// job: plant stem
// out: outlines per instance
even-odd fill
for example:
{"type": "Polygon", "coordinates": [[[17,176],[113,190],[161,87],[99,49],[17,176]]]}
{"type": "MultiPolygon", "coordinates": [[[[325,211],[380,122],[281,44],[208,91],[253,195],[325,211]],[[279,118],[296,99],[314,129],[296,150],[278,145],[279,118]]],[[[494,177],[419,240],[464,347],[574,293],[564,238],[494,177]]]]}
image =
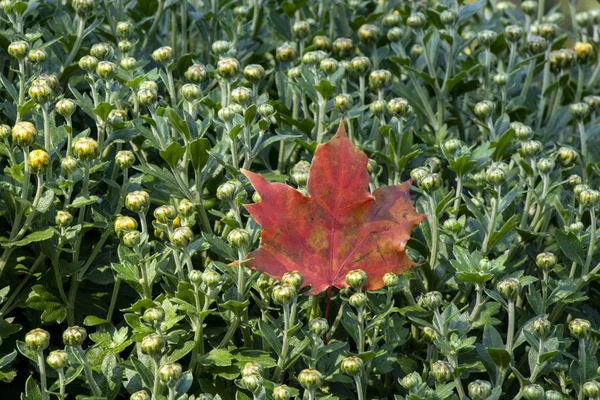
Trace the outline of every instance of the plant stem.
{"type": "Polygon", "coordinates": [[[487,231],[482,247],[482,254],[487,254],[489,241],[494,229],[496,223],[498,208],[500,202],[501,196],[501,185],[496,185],[497,198],[493,199],[492,208],[492,213],[490,218],[488,227],[487,231]]]}
{"type": "Polygon", "coordinates": [[[112,322],[112,318],[116,304],[116,300],[117,300],[120,288],[121,280],[121,279],[117,277],[116,276],[110,303],[107,314],[106,320],[110,322],[112,322]]]}
{"type": "Polygon", "coordinates": [[[155,35],[155,33],[161,20],[162,15],[165,9],[165,0],[158,0],[158,7],[156,16],[150,29],[147,33],[144,40],[142,47],[142,49],[145,49],[148,44],[150,38],[153,38],[155,35]]]}
{"type": "Polygon", "coordinates": [[[66,389],[65,376],[64,372],[64,368],[60,368],[58,371],[59,379],[59,396],[60,400],[64,400],[66,397],[66,393],[65,395],[66,389]]]}
{"type": "Polygon", "coordinates": [[[537,115],[536,124],[536,129],[538,130],[540,129],[543,117],[547,98],[546,99],[545,93],[549,85],[550,77],[550,63],[549,61],[551,49],[550,43],[545,53],[544,61],[545,61],[544,65],[543,78],[541,93],[541,98],[539,104],[537,115]]]}
{"type": "MultiPolygon", "coordinates": [[[[26,70],[25,69],[25,60],[20,60],[19,63],[19,95],[18,100],[17,109],[21,106],[23,105],[25,97],[26,70]]],[[[21,120],[21,116],[19,112],[17,115],[17,122],[21,120]]]]}
{"type": "Polygon", "coordinates": [[[77,15],[77,25],[76,40],[66,61],[63,68],[69,66],[74,60],[81,45],[84,38],[85,22],[85,17],[80,17],[82,16],[77,15]]]}
{"type": "Polygon", "coordinates": [[[75,347],[81,359],[81,360],[87,380],[93,395],[96,397],[102,397],[101,392],[93,376],[92,370],[87,360],[86,354],[80,344],[75,347]]]}
{"type": "Polygon", "coordinates": [[[431,238],[432,242],[431,247],[430,260],[429,264],[432,270],[437,266],[438,249],[439,232],[438,225],[439,223],[436,210],[437,207],[435,198],[433,193],[428,195],[430,207],[431,216],[431,238]]]}
{"type": "Polygon", "coordinates": [[[154,367],[155,367],[152,394],[152,399],[155,400],[157,399],[159,394],[160,388],[159,374],[160,364],[160,359],[157,357],[153,357],[154,367]]]}
{"type": "Polygon", "coordinates": [[[480,308],[482,304],[482,299],[483,285],[481,284],[476,284],[476,301],[472,312],[469,318],[469,322],[472,323],[475,321],[479,314],[480,308]]]}
{"type": "Polygon", "coordinates": [[[46,400],[49,398],[47,388],[47,380],[45,363],[43,351],[41,349],[37,351],[37,357],[39,370],[40,374],[41,396],[41,400],[46,400]]]}
{"type": "Polygon", "coordinates": [[[585,265],[583,271],[583,276],[587,275],[592,262],[593,257],[595,248],[596,240],[596,225],[597,225],[595,209],[594,207],[590,207],[590,236],[588,250],[585,265]]]}
{"type": "Polygon", "coordinates": [[[588,153],[587,148],[587,140],[586,136],[585,127],[582,121],[577,121],[577,125],[580,137],[581,147],[582,169],[584,183],[588,184],[588,179],[589,179],[587,171],[588,158],[587,153],[588,153]]]}
{"type": "Polygon", "coordinates": [[[289,348],[289,333],[290,325],[293,325],[294,321],[291,319],[290,310],[290,304],[284,304],[283,307],[284,317],[283,315],[284,321],[282,347],[281,354],[278,360],[276,369],[275,369],[272,380],[275,382],[280,382],[281,374],[284,369],[285,365],[287,361],[287,355],[289,348]]]}
{"type": "Polygon", "coordinates": [[[357,374],[354,378],[356,386],[357,394],[357,399],[360,400],[364,400],[365,396],[364,396],[362,384],[360,374],[357,374]]]}
{"type": "Polygon", "coordinates": [[[512,355],[513,342],[514,338],[515,312],[515,304],[514,300],[508,300],[508,325],[507,334],[506,351],[512,355]]]}

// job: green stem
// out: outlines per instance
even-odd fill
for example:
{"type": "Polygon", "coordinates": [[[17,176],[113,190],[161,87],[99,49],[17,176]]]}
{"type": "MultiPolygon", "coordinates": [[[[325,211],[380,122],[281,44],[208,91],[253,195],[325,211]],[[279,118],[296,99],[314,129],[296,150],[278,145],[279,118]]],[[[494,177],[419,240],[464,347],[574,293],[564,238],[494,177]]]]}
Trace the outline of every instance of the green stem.
{"type": "Polygon", "coordinates": [[[120,278],[116,277],[115,282],[113,286],[113,290],[110,303],[107,314],[106,320],[110,322],[112,321],[112,318],[116,304],[116,301],[118,297],[120,288],[121,280],[120,278]]]}
{"type": "Polygon", "coordinates": [[[438,226],[439,222],[437,216],[436,207],[437,209],[436,201],[433,193],[428,196],[430,205],[431,219],[431,238],[432,242],[431,247],[430,260],[429,264],[432,270],[437,266],[438,249],[439,231],[438,226]]]}
{"type": "Polygon", "coordinates": [[[77,15],[77,25],[76,40],[66,61],[64,67],[71,65],[75,58],[84,38],[85,22],[85,17],[80,17],[82,16],[77,15]]]}
{"type": "Polygon", "coordinates": [[[41,400],[46,400],[49,398],[47,388],[47,380],[45,362],[44,357],[43,350],[39,349],[37,352],[38,365],[40,374],[41,396],[41,400]]]}
{"type": "Polygon", "coordinates": [[[274,372],[272,381],[276,382],[280,382],[281,374],[284,369],[285,365],[287,361],[287,355],[289,348],[289,332],[290,326],[293,322],[290,315],[290,304],[284,304],[283,307],[284,317],[283,315],[284,321],[282,347],[281,354],[278,359],[277,366],[274,372]]]}
{"type": "Polygon", "coordinates": [[[581,146],[582,166],[582,170],[584,181],[587,185],[589,178],[587,172],[588,155],[587,146],[587,140],[586,136],[585,127],[582,121],[577,121],[577,125],[580,137],[581,146]]]}
{"type": "Polygon", "coordinates": [[[58,371],[59,379],[59,398],[60,400],[64,400],[66,397],[66,386],[65,379],[64,368],[60,368],[58,371]]]}
{"type": "Polygon", "coordinates": [[[472,323],[475,321],[479,314],[480,308],[482,304],[482,299],[483,285],[479,284],[476,284],[476,301],[472,312],[469,318],[469,322],[472,323]]]}
{"type": "Polygon", "coordinates": [[[165,9],[165,1],[163,0],[158,0],[158,7],[156,16],[150,29],[145,36],[144,43],[143,41],[142,49],[145,49],[148,44],[150,38],[153,38],[160,22],[162,17],[162,15],[165,9]]]}
{"type": "Polygon", "coordinates": [[[512,351],[514,338],[515,320],[515,302],[512,300],[508,300],[508,325],[507,336],[506,349],[512,356],[512,351]]]}
{"type": "Polygon", "coordinates": [[[357,399],[360,400],[364,400],[365,396],[364,396],[362,384],[360,376],[360,374],[359,374],[354,377],[357,393],[357,399]]]}
{"type": "Polygon", "coordinates": [[[587,356],[585,339],[581,338],[579,341],[579,364],[580,380],[579,393],[580,399],[583,391],[583,386],[587,381],[587,360],[586,358],[587,356]]]}
{"type": "Polygon", "coordinates": [[[488,249],[488,244],[496,223],[498,208],[500,202],[501,196],[501,186],[496,184],[497,198],[493,199],[492,208],[492,213],[490,218],[488,227],[487,231],[482,247],[482,254],[487,253],[488,249]]]}
{"type": "Polygon", "coordinates": [[[549,45],[545,53],[544,64],[543,79],[541,93],[541,98],[539,104],[537,115],[537,122],[536,129],[539,130],[541,126],[547,99],[545,93],[549,85],[550,77],[550,63],[549,61],[551,49],[551,45],[549,45]]]}
{"type": "Polygon", "coordinates": [[[461,203],[462,196],[463,180],[463,176],[461,175],[457,175],[456,182],[457,180],[457,185],[454,202],[453,209],[453,214],[455,219],[457,219],[459,214],[459,211],[461,203]]]}
{"type": "Polygon", "coordinates": [[[590,211],[590,236],[588,250],[586,258],[585,266],[583,270],[583,276],[587,275],[592,262],[593,257],[596,243],[596,227],[597,223],[596,218],[595,208],[591,206],[590,211]]]}
{"type": "Polygon", "coordinates": [[[152,399],[155,400],[157,399],[159,394],[160,388],[159,374],[160,364],[160,359],[157,357],[153,357],[154,366],[155,368],[154,375],[154,379],[152,393],[152,399]]]}
{"type": "Polygon", "coordinates": [[[87,380],[91,390],[94,397],[102,397],[101,392],[93,376],[92,370],[87,360],[86,354],[80,344],[75,347],[81,359],[81,360],[87,380]]]}

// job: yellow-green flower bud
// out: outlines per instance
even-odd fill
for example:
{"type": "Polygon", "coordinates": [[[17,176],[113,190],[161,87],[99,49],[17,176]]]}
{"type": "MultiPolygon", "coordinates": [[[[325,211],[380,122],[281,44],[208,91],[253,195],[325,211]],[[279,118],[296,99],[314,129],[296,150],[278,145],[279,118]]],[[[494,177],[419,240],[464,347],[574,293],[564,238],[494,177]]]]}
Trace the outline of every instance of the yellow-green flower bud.
{"type": "Polygon", "coordinates": [[[550,321],[545,318],[541,317],[539,318],[538,318],[532,322],[531,328],[534,334],[539,338],[544,338],[549,334],[552,327],[552,325],[550,321]]]}
{"type": "Polygon", "coordinates": [[[312,42],[313,46],[316,50],[328,51],[331,47],[331,42],[327,36],[319,35],[318,35],[313,38],[312,42]]]}
{"type": "Polygon", "coordinates": [[[195,84],[186,84],[181,87],[180,92],[181,96],[188,102],[192,102],[198,99],[201,95],[201,91],[199,87],[195,84]]]}
{"type": "Polygon", "coordinates": [[[181,379],[183,373],[181,365],[177,363],[169,363],[171,364],[166,364],[160,368],[159,373],[160,380],[165,384],[171,388],[175,383],[181,379]]]}
{"type": "Polygon", "coordinates": [[[591,399],[596,399],[599,397],[600,393],[600,384],[597,382],[592,380],[585,383],[584,383],[582,392],[584,396],[585,396],[591,399]]]}
{"type": "Polygon", "coordinates": [[[390,28],[399,26],[402,22],[402,19],[400,15],[394,12],[395,13],[390,13],[384,16],[382,20],[383,25],[390,28]]]}
{"type": "Polygon", "coordinates": [[[96,58],[101,61],[109,59],[112,56],[113,50],[111,46],[105,43],[95,43],[90,49],[90,55],[96,58]]]}
{"type": "Polygon", "coordinates": [[[163,309],[158,307],[154,307],[146,310],[143,315],[143,319],[146,323],[154,328],[158,328],[165,318],[165,313],[163,309]]]}
{"type": "Polygon", "coordinates": [[[134,27],[132,23],[128,21],[121,21],[117,23],[116,28],[116,32],[118,37],[122,39],[129,38],[133,32],[134,31],[134,27]]]}
{"type": "Polygon", "coordinates": [[[334,108],[340,112],[342,113],[346,113],[347,112],[352,108],[353,104],[353,100],[351,95],[346,93],[338,95],[334,98],[334,108]]]}
{"type": "Polygon", "coordinates": [[[151,356],[159,356],[162,350],[163,344],[162,338],[159,334],[153,333],[145,336],[142,340],[140,344],[140,349],[142,353],[147,354],[151,356]]]}
{"type": "Polygon", "coordinates": [[[199,84],[205,81],[208,77],[208,72],[205,66],[201,64],[192,64],[187,70],[184,75],[191,83],[199,84]]]}
{"type": "Polygon", "coordinates": [[[358,29],[358,34],[359,40],[365,43],[375,43],[378,39],[380,35],[381,31],[377,26],[369,24],[364,24],[358,29]]]}
{"type": "Polygon", "coordinates": [[[131,395],[130,400],[151,400],[151,396],[144,390],[141,390],[136,392],[131,395]]]}
{"type": "Polygon", "coordinates": [[[173,57],[173,51],[171,47],[167,46],[163,46],[153,51],[152,55],[151,55],[154,61],[161,64],[168,64],[172,61],[173,57]]]}
{"type": "Polygon", "coordinates": [[[580,176],[576,175],[572,175],[567,178],[567,186],[572,190],[577,186],[581,184],[582,184],[582,179],[580,176]]]}
{"type": "Polygon", "coordinates": [[[422,55],[424,50],[422,46],[418,44],[414,44],[411,48],[410,53],[413,58],[417,58],[422,55]]]}
{"type": "Polygon", "coordinates": [[[417,180],[417,184],[418,184],[420,188],[429,193],[433,192],[441,186],[441,179],[439,174],[435,173],[427,173],[419,180],[417,180]]]}
{"type": "Polygon", "coordinates": [[[542,145],[539,141],[533,140],[522,141],[520,150],[525,157],[534,157],[540,153],[542,149],[542,145]]]}
{"type": "Polygon", "coordinates": [[[234,58],[224,58],[219,60],[217,64],[217,72],[221,78],[228,79],[232,78],[239,73],[240,66],[239,61],[234,58]]]}
{"type": "Polygon", "coordinates": [[[521,287],[519,280],[514,278],[504,278],[499,282],[497,286],[497,290],[505,299],[510,301],[514,301],[518,295],[521,287]]]}
{"type": "Polygon", "coordinates": [[[109,80],[113,78],[116,74],[117,72],[117,67],[114,63],[107,61],[101,61],[98,64],[97,68],[96,66],[96,72],[100,78],[104,79],[105,80],[109,80]]]}
{"type": "Polygon", "coordinates": [[[273,396],[274,400],[289,400],[292,396],[292,394],[290,388],[286,385],[278,385],[280,386],[276,386],[273,390],[273,396]]]}
{"type": "Polygon", "coordinates": [[[129,216],[118,216],[115,220],[113,224],[113,228],[118,238],[122,238],[126,232],[136,230],[138,227],[138,222],[133,218],[129,216]]]}
{"type": "Polygon", "coordinates": [[[39,149],[29,152],[27,160],[29,167],[33,173],[38,174],[42,174],[46,172],[50,166],[51,162],[50,155],[44,150],[39,149]]]}
{"type": "Polygon", "coordinates": [[[158,94],[156,90],[148,89],[140,89],[137,93],[137,97],[138,101],[141,105],[150,106],[154,105],[156,102],[158,98],[158,94]]]}
{"type": "Polygon", "coordinates": [[[243,106],[248,104],[252,98],[252,91],[249,89],[245,87],[239,87],[234,89],[231,93],[231,97],[232,101],[243,106]]]}
{"type": "Polygon", "coordinates": [[[406,22],[409,27],[413,29],[418,30],[423,28],[427,22],[427,18],[426,17],[423,13],[419,12],[415,12],[409,16],[406,22]]]}
{"type": "Polygon", "coordinates": [[[51,98],[53,94],[51,88],[46,84],[35,84],[29,87],[28,93],[31,99],[38,104],[42,105],[47,103],[51,98]]]}
{"type": "Polygon", "coordinates": [[[170,240],[172,244],[178,247],[183,248],[188,246],[194,239],[194,235],[192,230],[186,226],[175,229],[171,235],[170,240]]]}
{"type": "Polygon", "coordinates": [[[243,366],[241,370],[241,374],[243,377],[247,376],[251,376],[255,375],[262,376],[264,372],[263,368],[259,363],[255,362],[248,362],[243,366]]]}
{"type": "Polygon", "coordinates": [[[424,305],[427,309],[432,310],[438,309],[441,306],[442,302],[442,296],[440,292],[436,291],[432,291],[425,294],[422,299],[424,305]]]}
{"type": "Polygon", "coordinates": [[[17,145],[23,147],[32,145],[35,141],[37,131],[34,125],[31,122],[21,121],[15,124],[12,129],[12,141],[17,145]]]}
{"type": "Polygon", "coordinates": [[[80,68],[89,73],[95,71],[98,65],[98,59],[92,56],[85,56],[80,59],[79,63],[78,63],[80,68]]]}
{"type": "Polygon", "coordinates": [[[85,17],[88,13],[94,9],[95,5],[95,1],[93,0],[72,0],[72,4],[71,2],[73,8],[77,13],[80,17],[85,17]]]}
{"type": "Polygon", "coordinates": [[[544,396],[544,400],[561,400],[563,399],[562,395],[558,392],[553,390],[549,390],[547,391],[546,391],[544,396]]]}
{"type": "Polygon", "coordinates": [[[246,66],[243,71],[243,73],[244,77],[250,82],[254,82],[252,83],[258,82],[263,79],[265,75],[265,71],[263,67],[260,65],[256,64],[252,64],[246,66]]]}
{"type": "Polygon", "coordinates": [[[49,346],[50,334],[46,331],[40,328],[36,328],[28,332],[25,336],[25,342],[28,347],[36,351],[40,351],[44,350],[49,346]]]}
{"type": "Polygon", "coordinates": [[[309,331],[315,335],[320,337],[324,335],[329,330],[329,326],[328,321],[324,318],[314,318],[316,319],[312,319],[309,323],[309,331]]]}
{"type": "Polygon", "coordinates": [[[529,0],[525,0],[521,5],[522,10],[525,14],[530,16],[534,15],[537,11],[538,5],[536,1],[529,0]]]}
{"type": "Polygon", "coordinates": [[[537,384],[531,384],[526,386],[522,389],[523,397],[527,400],[540,400],[544,399],[544,390],[542,386],[537,384]]]}
{"type": "Polygon", "coordinates": [[[386,70],[375,70],[370,73],[369,78],[369,87],[374,91],[382,89],[386,87],[390,84],[392,77],[390,72],[386,70]]]}
{"type": "Polygon", "coordinates": [[[76,103],[72,100],[70,99],[64,98],[62,99],[56,103],[55,108],[58,114],[59,114],[64,117],[70,117],[75,111],[77,107],[76,103]]]}
{"type": "Polygon", "coordinates": [[[281,284],[275,286],[272,291],[272,297],[275,303],[282,305],[290,304],[296,296],[297,292],[294,286],[289,285],[285,284],[281,284]]]}
{"type": "Polygon", "coordinates": [[[438,360],[431,364],[431,368],[430,375],[436,382],[441,383],[445,383],[454,378],[454,368],[446,361],[442,361],[438,360]]]}
{"type": "Polygon", "coordinates": [[[68,364],[68,359],[66,351],[62,350],[55,350],[50,353],[46,359],[49,366],[56,370],[64,369],[68,364]]]}
{"type": "Polygon", "coordinates": [[[385,114],[386,109],[386,105],[387,105],[385,100],[374,100],[369,106],[369,110],[376,116],[380,118],[385,114]]]}
{"type": "Polygon", "coordinates": [[[383,276],[383,280],[385,287],[389,288],[393,288],[397,286],[399,282],[399,279],[397,275],[393,273],[387,273],[383,276]]]}
{"type": "Polygon", "coordinates": [[[336,59],[330,58],[324,58],[320,63],[319,67],[321,71],[328,75],[331,75],[335,73],[339,68],[339,64],[336,59]]]}
{"type": "Polygon", "coordinates": [[[392,42],[398,42],[402,37],[404,32],[403,31],[400,27],[392,27],[387,33],[386,35],[389,41],[392,42]]]}
{"type": "Polygon", "coordinates": [[[251,392],[255,393],[259,392],[263,387],[263,385],[264,381],[262,376],[258,375],[250,375],[246,376],[243,376],[241,380],[241,385],[251,392]]]}
{"type": "Polygon", "coordinates": [[[568,107],[570,112],[577,121],[581,121],[588,117],[590,113],[590,109],[588,105],[583,102],[572,104],[568,107]]]}
{"type": "Polygon", "coordinates": [[[293,24],[292,28],[292,32],[295,37],[299,39],[304,39],[309,35],[310,31],[310,26],[308,22],[306,21],[298,21],[293,24]]]}
{"type": "Polygon", "coordinates": [[[139,190],[140,191],[134,191],[127,194],[125,201],[125,205],[127,209],[133,212],[138,213],[144,212],[148,209],[150,202],[150,196],[147,192],[139,190]]]}
{"type": "Polygon", "coordinates": [[[387,109],[390,114],[397,117],[402,118],[406,117],[412,113],[412,109],[407,100],[403,98],[395,98],[390,100],[387,104],[387,109]]]}
{"type": "Polygon", "coordinates": [[[333,42],[332,49],[333,53],[339,58],[345,58],[352,55],[354,52],[354,45],[351,39],[347,38],[338,38],[333,42]]]}
{"type": "Polygon", "coordinates": [[[485,400],[491,395],[492,391],[492,386],[490,382],[481,380],[476,380],[468,384],[468,389],[469,397],[473,400],[485,400]]]}
{"type": "Polygon", "coordinates": [[[281,281],[282,284],[287,285],[293,286],[296,290],[299,290],[304,282],[304,278],[302,274],[298,271],[290,271],[292,272],[287,272],[282,276],[281,281]]]}
{"type": "Polygon", "coordinates": [[[194,211],[194,207],[193,203],[186,199],[183,199],[179,202],[178,207],[178,212],[180,216],[185,217],[189,217],[192,215],[194,211]]]}
{"type": "Polygon", "coordinates": [[[136,230],[132,230],[125,233],[122,238],[123,243],[126,247],[133,248],[138,247],[141,242],[141,234],[140,232],[136,230]]]}
{"type": "Polygon", "coordinates": [[[543,270],[549,271],[550,270],[557,264],[557,257],[552,253],[548,252],[544,252],[539,254],[536,256],[536,263],[537,267],[543,270]]]}
{"type": "Polygon", "coordinates": [[[579,194],[578,199],[580,204],[585,207],[596,208],[600,200],[600,192],[592,189],[586,189],[579,194]]]}
{"type": "Polygon", "coordinates": [[[73,150],[77,157],[81,160],[85,161],[89,161],[95,159],[99,154],[99,147],[97,141],[92,138],[88,137],[84,137],[78,139],[73,146],[73,150]]]}
{"type": "Polygon", "coordinates": [[[359,290],[366,284],[367,280],[367,275],[364,270],[357,269],[359,270],[353,270],[347,273],[345,277],[345,282],[348,286],[353,288],[355,290],[359,290]]]}
{"type": "Polygon", "coordinates": [[[0,125],[0,141],[4,141],[9,139],[10,138],[12,134],[11,129],[11,127],[5,124],[1,124],[3,125],[0,125]]]}
{"type": "Polygon", "coordinates": [[[548,44],[547,40],[539,36],[533,35],[531,36],[530,36],[527,42],[527,46],[528,50],[532,55],[536,55],[542,53],[547,50],[548,44]]]}
{"type": "Polygon", "coordinates": [[[354,356],[350,356],[343,359],[341,363],[340,368],[345,374],[352,376],[356,376],[362,372],[363,365],[364,363],[362,359],[358,357],[354,356]]]}
{"type": "Polygon", "coordinates": [[[115,163],[120,167],[118,168],[125,169],[130,168],[135,162],[135,155],[130,151],[126,150],[122,150],[117,153],[115,157],[115,163]]]}
{"type": "Polygon", "coordinates": [[[17,41],[11,43],[8,48],[8,54],[12,57],[18,60],[22,60],[26,58],[28,53],[30,49],[29,43],[25,41],[17,41]]]}
{"type": "MultiPolygon", "coordinates": [[[[126,55],[132,51],[134,47],[134,43],[130,42],[132,41],[126,40],[125,39],[118,42],[118,47],[121,52],[126,55]]],[[[121,61],[120,65],[123,65],[123,61],[121,61]]],[[[134,61],[134,66],[135,64],[135,59],[133,59],[134,61]]],[[[126,57],[124,60],[127,59],[126,57]]],[[[126,69],[128,68],[123,68],[126,69]]]]}
{"type": "Polygon", "coordinates": [[[312,369],[304,369],[299,373],[298,378],[299,382],[303,388],[309,391],[313,391],[317,389],[321,386],[323,380],[323,376],[319,371],[312,369]]]}
{"type": "Polygon", "coordinates": [[[418,388],[422,383],[422,379],[419,373],[415,372],[412,372],[402,378],[401,383],[402,386],[409,391],[412,391],[418,388]]]}
{"type": "Polygon", "coordinates": [[[224,55],[233,49],[233,43],[228,41],[220,40],[213,43],[212,42],[211,48],[213,52],[214,53],[218,56],[220,56],[224,55]]]}
{"type": "Polygon", "coordinates": [[[367,295],[361,292],[357,292],[352,294],[348,300],[349,304],[353,307],[354,307],[358,309],[362,308],[367,305],[368,300],[367,295]]]}
{"type": "Polygon", "coordinates": [[[491,117],[495,107],[493,102],[492,102],[488,100],[484,100],[476,104],[474,108],[474,114],[479,118],[483,120],[487,119],[487,118],[491,117]]]}
{"type": "Polygon", "coordinates": [[[573,166],[577,159],[578,155],[576,151],[570,148],[566,147],[562,147],[558,150],[556,159],[561,166],[567,168],[573,166]]]}
{"type": "Polygon", "coordinates": [[[293,60],[296,56],[296,50],[290,44],[286,43],[277,48],[276,51],[276,59],[280,61],[281,62],[288,62],[293,60]]]}
{"type": "Polygon", "coordinates": [[[426,343],[433,343],[437,338],[437,333],[434,328],[429,327],[425,327],[423,328],[422,329],[422,336],[426,343]]]}
{"type": "Polygon", "coordinates": [[[42,63],[46,60],[47,56],[46,52],[44,50],[40,49],[34,49],[30,50],[27,56],[28,60],[33,64],[38,65],[42,63]]]}
{"type": "Polygon", "coordinates": [[[221,282],[221,276],[220,274],[213,270],[207,270],[203,272],[202,277],[202,282],[208,287],[212,289],[213,288],[217,287],[221,282]]]}
{"type": "Polygon", "coordinates": [[[70,346],[81,346],[87,337],[87,333],[85,329],[81,327],[77,326],[73,326],[66,329],[63,333],[63,341],[65,345],[70,346]]]}
{"type": "Polygon", "coordinates": [[[162,205],[164,206],[157,207],[154,211],[154,216],[158,222],[166,224],[174,220],[177,216],[177,211],[174,206],[168,205],[162,205]]]}
{"type": "Polygon", "coordinates": [[[489,48],[493,44],[497,37],[497,36],[496,32],[489,30],[484,30],[480,32],[479,32],[477,36],[477,38],[480,44],[485,48],[489,48]]]}
{"type": "Polygon", "coordinates": [[[56,215],[55,220],[56,225],[62,228],[64,228],[68,227],[71,223],[73,219],[73,218],[72,214],[67,211],[59,210],[56,215]]]}
{"type": "Polygon", "coordinates": [[[458,15],[455,11],[448,9],[443,11],[440,15],[440,19],[442,23],[446,26],[452,26],[456,23],[458,19],[458,15]]]}
{"type": "Polygon", "coordinates": [[[589,321],[582,319],[577,318],[570,321],[568,326],[570,331],[571,335],[577,339],[585,339],[589,336],[591,329],[591,325],[589,321]]]}
{"type": "Polygon", "coordinates": [[[72,173],[76,170],[77,166],[77,161],[74,157],[67,156],[61,160],[61,167],[62,171],[66,173],[68,175],[72,173]]]}

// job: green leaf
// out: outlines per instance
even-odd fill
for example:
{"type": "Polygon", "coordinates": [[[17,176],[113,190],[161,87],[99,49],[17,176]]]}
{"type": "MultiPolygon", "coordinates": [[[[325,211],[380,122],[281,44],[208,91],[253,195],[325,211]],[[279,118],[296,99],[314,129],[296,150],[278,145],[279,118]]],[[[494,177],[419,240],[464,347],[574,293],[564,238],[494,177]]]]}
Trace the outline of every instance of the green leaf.
{"type": "Polygon", "coordinates": [[[204,138],[199,138],[194,140],[189,143],[191,160],[194,170],[201,170],[206,164],[209,158],[208,149],[209,151],[211,147],[209,139],[204,138]]]}
{"type": "Polygon", "coordinates": [[[318,85],[315,85],[314,87],[324,100],[328,100],[331,96],[336,90],[336,86],[332,85],[329,81],[325,80],[321,80],[318,85]]]}
{"type": "Polygon", "coordinates": [[[181,347],[174,349],[168,358],[169,362],[175,362],[180,359],[187,355],[194,347],[196,342],[192,341],[186,341],[181,347]]]}
{"type": "Polygon", "coordinates": [[[36,242],[44,241],[54,236],[55,231],[53,227],[49,227],[44,230],[34,232],[28,235],[22,239],[17,241],[11,242],[2,243],[2,247],[7,247],[24,246],[36,242]]]}
{"type": "Polygon", "coordinates": [[[44,285],[34,285],[30,293],[26,302],[29,307],[42,312],[41,319],[44,322],[56,322],[61,323],[66,318],[67,310],[58,297],[48,291],[44,285]]]}
{"type": "Polygon", "coordinates": [[[566,233],[559,229],[555,229],[555,238],[561,250],[568,259],[580,265],[584,265],[584,254],[583,249],[581,243],[575,234],[571,233],[566,233]]]}
{"type": "Polygon", "coordinates": [[[40,388],[36,381],[34,380],[33,376],[29,376],[26,382],[25,389],[25,393],[21,395],[21,400],[43,400],[40,388]]]}
{"type": "Polygon", "coordinates": [[[173,141],[168,145],[166,149],[159,151],[160,155],[167,163],[171,168],[175,169],[179,161],[185,153],[186,149],[177,142],[173,141]]]}
{"type": "Polygon", "coordinates": [[[53,202],[54,198],[54,191],[49,189],[44,192],[37,205],[36,210],[41,213],[45,213],[51,206],[53,202]]]}
{"type": "Polygon", "coordinates": [[[95,114],[105,123],[110,113],[115,107],[114,105],[107,103],[101,103],[93,110],[94,114],[95,114]]]}
{"type": "Polygon", "coordinates": [[[256,105],[253,104],[247,108],[244,113],[244,122],[246,126],[251,126],[254,121],[255,117],[257,113],[257,109],[256,105]]]}
{"type": "Polygon", "coordinates": [[[207,354],[201,357],[200,358],[200,363],[204,365],[229,366],[233,365],[233,357],[228,350],[222,349],[214,348],[207,354]]]}
{"type": "Polygon", "coordinates": [[[166,112],[167,119],[172,126],[186,139],[184,140],[190,140],[190,131],[188,126],[186,122],[178,115],[176,111],[171,108],[167,108],[165,114],[166,112]]]}
{"type": "Polygon", "coordinates": [[[511,359],[510,353],[503,348],[486,348],[487,353],[498,367],[503,370],[507,368],[510,365],[511,359]]]}
{"type": "Polygon", "coordinates": [[[71,208],[78,208],[96,203],[98,199],[98,196],[90,195],[92,196],[87,197],[79,196],[75,198],[73,202],[68,206],[71,208]]]}

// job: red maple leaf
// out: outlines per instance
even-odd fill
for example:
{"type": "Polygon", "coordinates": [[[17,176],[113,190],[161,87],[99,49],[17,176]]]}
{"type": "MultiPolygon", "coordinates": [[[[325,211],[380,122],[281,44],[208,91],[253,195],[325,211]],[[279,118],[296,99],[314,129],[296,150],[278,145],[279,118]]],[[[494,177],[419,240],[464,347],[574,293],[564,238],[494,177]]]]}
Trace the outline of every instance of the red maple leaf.
{"type": "Polygon", "coordinates": [[[348,140],[342,121],[336,135],[327,143],[317,147],[309,174],[307,185],[308,197],[291,187],[281,183],[269,183],[259,175],[246,170],[242,170],[262,199],[254,204],[244,205],[250,214],[262,228],[260,247],[249,255],[248,266],[279,280],[285,272],[297,270],[304,275],[304,285],[312,285],[311,294],[318,294],[333,286],[340,288],[344,285],[345,276],[350,270],[363,269],[369,277],[365,289],[374,290],[383,287],[383,276],[389,272],[400,274],[415,264],[404,252],[411,230],[426,216],[416,212],[410,200],[410,181],[396,186],[382,187],[369,194],[369,176],[367,170],[368,157],[348,140]]]}

